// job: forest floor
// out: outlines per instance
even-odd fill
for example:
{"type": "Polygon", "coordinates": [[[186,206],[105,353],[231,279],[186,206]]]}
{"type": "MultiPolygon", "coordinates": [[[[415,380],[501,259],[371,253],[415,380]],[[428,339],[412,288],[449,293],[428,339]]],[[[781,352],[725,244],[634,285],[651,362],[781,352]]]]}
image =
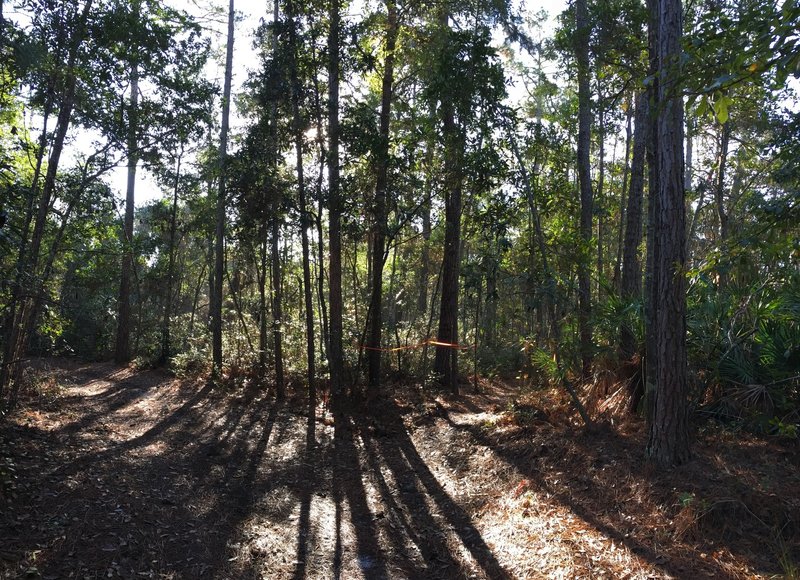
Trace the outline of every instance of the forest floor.
{"type": "Polygon", "coordinates": [[[800,452],[796,441],[780,442],[714,428],[698,429],[692,462],[668,473],[656,470],[643,461],[644,435],[641,422],[609,423],[591,432],[579,428],[560,393],[536,392],[523,395],[513,385],[483,382],[480,394],[437,396],[409,386],[336,425],[323,409],[309,422],[301,396],[279,403],[260,389],[219,392],[200,382],[176,379],[162,372],[51,360],[38,383],[41,396],[24,404],[0,426],[0,578],[410,578],[711,578],[796,577],[800,560],[800,452]]]}

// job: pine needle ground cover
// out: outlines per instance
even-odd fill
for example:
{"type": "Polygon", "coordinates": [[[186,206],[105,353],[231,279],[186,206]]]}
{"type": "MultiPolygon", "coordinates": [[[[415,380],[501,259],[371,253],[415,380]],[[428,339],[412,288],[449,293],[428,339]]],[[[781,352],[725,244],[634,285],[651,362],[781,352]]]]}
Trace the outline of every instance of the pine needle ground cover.
{"type": "Polygon", "coordinates": [[[7,420],[0,433],[0,578],[723,578],[794,577],[800,557],[800,459],[796,440],[757,437],[706,426],[699,431],[692,462],[666,473],[647,466],[642,456],[644,428],[637,420],[607,421],[591,433],[584,431],[560,392],[543,390],[522,394],[519,385],[480,381],[481,394],[437,396],[414,387],[395,385],[394,396],[365,410],[355,408],[338,424],[321,406],[310,424],[301,395],[279,403],[261,390],[214,391],[199,382],[108,364],[81,365],[57,360],[44,381],[48,395],[25,404],[7,420]]]}

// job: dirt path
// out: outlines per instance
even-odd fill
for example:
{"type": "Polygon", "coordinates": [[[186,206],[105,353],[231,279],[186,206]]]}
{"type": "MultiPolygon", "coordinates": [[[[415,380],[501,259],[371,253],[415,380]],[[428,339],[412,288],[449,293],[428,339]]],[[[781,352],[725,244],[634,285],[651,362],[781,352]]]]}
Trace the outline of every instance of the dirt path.
{"type": "Polygon", "coordinates": [[[499,391],[447,400],[400,397],[334,427],[329,420],[306,421],[299,403],[278,404],[258,390],[229,396],[152,371],[138,373],[109,365],[96,364],[58,368],[58,381],[67,387],[49,403],[18,412],[0,431],[0,464],[14,467],[16,480],[7,475],[0,496],[0,578],[402,578],[747,577],[784,572],[779,556],[798,562],[798,455],[796,447],[755,448],[746,458],[716,441],[698,449],[699,460],[669,476],[642,470],[640,436],[604,431],[583,436],[534,408],[514,408],[514,422],[505,411],[514,393],[499,391]],[[776,454],[771,461],[752,464],[764,452],[776,454]]]}

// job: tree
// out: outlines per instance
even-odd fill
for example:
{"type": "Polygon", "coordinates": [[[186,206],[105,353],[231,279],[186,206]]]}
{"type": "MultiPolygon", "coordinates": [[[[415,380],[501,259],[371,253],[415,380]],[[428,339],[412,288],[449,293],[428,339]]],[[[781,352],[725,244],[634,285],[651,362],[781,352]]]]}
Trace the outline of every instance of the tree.
{"type": "Polygon", "coordinates": [[[390,148],[390,126],[393,94],[395,49],[398,32],[398,19],[396,3],[392,0],[386,0],[385,58],[381,86],[381,103],[377,149],[375,153],[376,163],[376,179],[373,212],[373,230],[371,234],[372,245],[371,254],[372,258],[371,271],[372,275],[368,342],[368,386],[372,395],[376,394],[380,384],[381,362],[381,345],[383,293],[383,268],[385,264],[387,219],[386,199],[389,182],[390,148]]]}
{"type": "Polygon", "coordinates": [[[589,57],[589,40],[591,29],[588,20],[587,0],[576,0],[575,6],[576,14],[576,29],[574,38],[578,83],[578,108],[577,168],[580,193],[580,230],[582,247],[578,266],[579,302],[578,309],[582,374],[586,378],[590,371],[592,355],[592,330],[590,325],[591,309],[591,289],[588,252],[590,247],[592,234],[593,197],[590,160],[591,128],[591,107],[589,57]]]}
{"type": "Polygon", "coordinates": [[[311,225],[306,196],[306,187],[304,171],[303,140],[305,127],[301,113],[302,90],[298,67],[298,58],[299,46],[295,7],[293,0],[288,0],[286,4],[286,14],[288,21],[288,41],[292,126],[295,154],[298,200],[299,222],[301,239],[303,292],[304,300],[306,338],[307,375],[310,417],[314,416],[316,403],[315,334],[310,263],[310,248],[308,231],[311,225]]]}
{"type": "Polygon", "coordinates": [[[332,396],[334,405],[338,405],[342,396],[344,367],[343,358],[343,320],[342,269],[340,173],[339,142],[339,87],[340,65],[340,11],[339,0],[331,0],[329,9],[328,64],[328,106],[329,110],[328,135],[329,144],[328,171],[329,251],[329,282],[330,328],[329,363],[332,396]]]}
{"type": "Polygon", "coordinates": [[[679,80],[681,67],[682,5],[679,0],[659,0],[653,4],[657,7],[658,98],[656,102],[658,150],[657,160],[659,177],[655,215],[655,235],[658,240],[658,254],[654,264],[658,287],[656,298],[656,387],[652,404],[653,414],[649,425],[648,456],[660,465],[669,466],[686,462],[690,458],[688,423],[688,390],[686,339],[686,290],[685,275],[686,251],[683,152],[683,106],[679,80]]]}
{"type": "MultiPolygon", "coordinates": [[[[117,335],[115,353],[115,361],[119,363],[130,361],[131,286],[133,277],[134,257],[133,240],[136,173],[139,154],[138,150],[139,112],[139,72],[136,54],[139,48],[134,44],[132,48],[133,57],[130,66],[130,90],[128,114],[127,143],[128,168],[123,235],[123,249],[120,282],[117,335]]],[[[130,6],[134,20],[140,19],[140,4],[138,0],[134,0],[130,6]]]]}
{"type": "MultiPolygon", "coordinates": [[[[642,240],[642,218],[644,183],[645,155],[649,136],[650,112],[647,93],[641,92],[636,99],[633,157],[631,164],[631,178],[625,218],[625,229],[621,282],[621,297],[626,301],[637,301],[641,299],[642,273],[639,247],[642,240]]],[[[624,324],[621,330],[620,348],[622,358],[629,360],[636,352],[636,338],[631,328],[624,324]]],[[[638,401],[634,401],[633,407],[638,406],[638,401]]]]}
{"type": "Polygon", "coordinates": [[[213,380],[221,379],[223,358],[222,345],[222,321],[223,281],[225,266],[225,241],[226,201],[226,181],[227,151],[231,93],[234,34],[234,0],[230,0],[228,12],[228,26],[225,71],[223,95],[222,100],[222,117],[220,133],[219,154],[218,162],[219,168],[217,197],[216,201],[214,281],[211,312],[213,380]]]}
{"type": "MultiPolygon", "coordinates": [[[[57,103],[58,111],[54,138],[50,150],[42,191],[38,195],[38,179],[44,157],[46,133],[44,129],[42,142],[31,187],[21,243],[18,254],[14,286],[7,318],[2,367],[0,367],[0,396],[11,382],[18,383],[20,362],[35,322],[32,316],[32,298],[39,294],[41,286],[36,276],[46,224],[56,186],[56,177],[76,102],[77,77],[75,72],[79,57],[79,50],[86,38],[87,24],[92,7],[92,0],[87,0],[80,11],[75,10],[70,14],[73,33],[65,44],[58,47],[66,58],[64,65],[66,72],[65,78],[53,70],[48,83],[53,86],[47,93],[48,104],[46,110],[49,117],[50,107],[57,103]],[[28,234],[32,223],[33,227],[28,245],[28,234]],[[58,84],[57,96],[51,96],[56,90],[58,84]],[[38,208],[34,207],[38,196],[38,208]],[[48,103],[52,97],[53,105],[48,103]]],[[[63,29],[59,31],[59,40],[63,39],[66,34],[63,29]]]]}

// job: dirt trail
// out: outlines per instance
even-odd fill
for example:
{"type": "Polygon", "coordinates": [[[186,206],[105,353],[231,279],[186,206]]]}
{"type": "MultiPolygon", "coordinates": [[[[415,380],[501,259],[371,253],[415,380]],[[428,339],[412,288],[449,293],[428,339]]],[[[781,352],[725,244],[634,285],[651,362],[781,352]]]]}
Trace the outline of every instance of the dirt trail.
{"type": "MultiPolygon", "coordinates": [[[[785,516],[798,489],[797,450],[783,451],[771,471],[757,465],[752,479],[772,479],[760,487],[700,462],[669,478],[641,471],[640,438],[604,431],[584,436],[556,423],[536,408],[515,410],[525,425],[505,424],[507,404],[516,393],[500,390],[448,400],[399,397],[335,426],[328,420],[307,421],[300,402],[279,404],[259,390],[223,395],[199,383],[180,381],[155,371],[138,372],[106,364],[64,365],[55,372],[64,390],[50,402],[18,411],[0,431],[0,438],[18,477],[0,490],[0,578],[401,578],[748,577],[782,570],[769,542],[751,537],[760,527],[744,510],[751,512],[767,528],[782,523],[783,553],[796,558],[797,518],[785,516]],[[704,472],[732,490],[743,480],[751,496],[714,511],[694,484],[675,489],[675,483],[704,472]],[[679,492],[696,495],[694,516],[675,502],[679,492]],[[769,499],[776,513],[763,513],[762,494],[769,499]],[[719,531],[722,520],[734,531],[719,531]]],[[[734,455],[717,456],[720,461],[735,466],[734,455]]]]}

